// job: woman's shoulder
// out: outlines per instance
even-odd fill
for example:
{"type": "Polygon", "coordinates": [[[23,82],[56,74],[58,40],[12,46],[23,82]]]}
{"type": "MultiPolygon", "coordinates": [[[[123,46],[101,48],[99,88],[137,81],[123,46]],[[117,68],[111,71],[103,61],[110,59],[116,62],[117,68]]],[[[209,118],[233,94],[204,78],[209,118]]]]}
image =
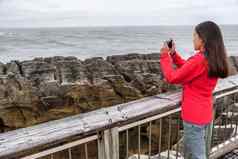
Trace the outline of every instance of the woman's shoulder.
{"type": "Polygon", "coordinates": [[[198,67],[199,68],[206,68],[204,69],[208,70],[208,62],[203,53],[201,52],[196,52],[196,53],[188,58],[186,62],[193,65],[194,66],[198,67]]]}
{"type": "Polygon", "coordinates": [[[204,54],[202,52],[198,51],[196,52],[195,53],[195,54],[189,57],[187,60],[192,60],[201,61],[201,62],[205,60],[206,59],[204,54]]]}

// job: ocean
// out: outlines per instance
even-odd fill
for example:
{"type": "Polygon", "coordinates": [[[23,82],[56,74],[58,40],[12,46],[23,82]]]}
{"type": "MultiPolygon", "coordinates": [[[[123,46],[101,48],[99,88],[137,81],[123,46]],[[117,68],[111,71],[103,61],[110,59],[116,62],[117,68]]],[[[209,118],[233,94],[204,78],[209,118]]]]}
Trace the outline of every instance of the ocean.
{"type": "MultiPolygon", "coordinates": [[[[75,56],[83,60],[84,59],[92,57],[104,57],[112,55],[135,53],[146,53],[159,52],[161,46],[164,40],[171,38],[175,40],[177,49],[185,58],[191,56],[193,53],[192,34],[193,30],[193,26],[123,26],[117,27],[95,27],[61,28],[5,28],[0,29],[0,62],[6,63],[12,60],[28,60],[37,57],[64,56],[75,56]]],[[[221,27],[228,55],[238,55],[238,25],[225,25],[221,27]]]]}

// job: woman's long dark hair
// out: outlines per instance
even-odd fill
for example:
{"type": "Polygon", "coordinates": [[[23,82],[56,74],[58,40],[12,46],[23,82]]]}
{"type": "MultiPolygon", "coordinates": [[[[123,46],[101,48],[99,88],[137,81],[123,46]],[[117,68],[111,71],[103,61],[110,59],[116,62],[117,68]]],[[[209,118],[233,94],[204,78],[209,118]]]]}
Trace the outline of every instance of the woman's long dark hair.
{"type": "Polygon", "coordinates": [[[199,36],[203,41],[204,44],[206,57],[208,61],[209,75],[209,77],[217,77],[224,78],[228,76],[229,74],[229,69],[227,55],[221,31],[218,25],[215,23],[211,21],[207,21],[197,25],[195,28],[195,30],[199,36]]]}

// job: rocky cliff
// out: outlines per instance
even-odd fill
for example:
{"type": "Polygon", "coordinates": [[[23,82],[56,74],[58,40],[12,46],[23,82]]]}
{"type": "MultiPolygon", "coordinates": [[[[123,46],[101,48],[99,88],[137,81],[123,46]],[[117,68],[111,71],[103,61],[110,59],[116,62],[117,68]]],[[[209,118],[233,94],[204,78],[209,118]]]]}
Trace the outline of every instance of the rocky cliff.
{"type": "MultiPolygon", "coordinates": [[[[133,54],[109,56],[105,59],[101,57],[90,58],[83,61],[74,57],[65,57],[37,58],[27,61],[12,61],[6,64],[0,63],[0,131],[3,132],[36,124],[92,110],[117,104],[126,102],[140,98],[178,89],[181,86],[170,85],[162,80],[158,53],[150,54],[133,54]]],[[[238,57],[233,57],[229,58],[233,73],[237,73],[238,69],[238,57]]]]}

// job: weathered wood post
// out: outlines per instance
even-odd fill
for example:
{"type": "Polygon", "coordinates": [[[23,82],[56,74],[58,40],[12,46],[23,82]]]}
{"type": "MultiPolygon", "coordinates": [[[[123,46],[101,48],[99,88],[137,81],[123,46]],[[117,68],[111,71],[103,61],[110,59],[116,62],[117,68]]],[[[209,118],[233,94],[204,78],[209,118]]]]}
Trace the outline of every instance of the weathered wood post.
{"type": "Polygon", "coordinates": [[[97,146],[98,144],[98,159],[104,159],[105,157],[105,151],[104,140],[103,131],[99,131],[101,132],[97,132],[98,138],[97,142],[98,142],[97,146]]]}
{"type": "Polygon", "coordinates": [[[113,127],[115,128],[108,129],[102,132],[103,133],[101,137],[102,138],[98,140],[98,155],[99,159],[119,159],[119,136],[118,127],[113,127]]]}

